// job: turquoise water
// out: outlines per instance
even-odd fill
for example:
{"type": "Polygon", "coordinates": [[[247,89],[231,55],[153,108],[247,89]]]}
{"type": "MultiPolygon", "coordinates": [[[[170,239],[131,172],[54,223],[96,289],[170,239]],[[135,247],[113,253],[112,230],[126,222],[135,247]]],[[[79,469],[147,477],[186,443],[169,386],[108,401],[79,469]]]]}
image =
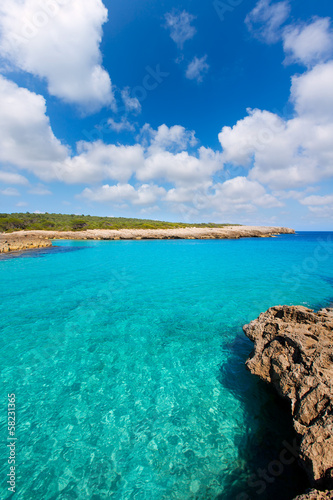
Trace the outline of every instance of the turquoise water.
{"type": "Polygon", "coordinates": [[[284,447],[283,441],[293,442],[288,412],[272,391],[245,370],[244,363],[252,347],[241,327],[269,307],[280,303],[305,305],[317,308],[333,303],[333,233],[302,233],[268,239],[193,241],[57,241],[52,249],[27,252],[17,257],[0,259],[0,302],[1,328],[0,349],[2,386],[0,487],[1,497],[29,500],[77,499],[204,500],[291,499],[307,482],[294,463],[258,485],[258,469],[267,469],[284,447]],[[17,417],[17,493],[10,496],[5,483],[8,471],[6,441],[8,435],[6,417],[7,393],[16,393],[17,417]]]}

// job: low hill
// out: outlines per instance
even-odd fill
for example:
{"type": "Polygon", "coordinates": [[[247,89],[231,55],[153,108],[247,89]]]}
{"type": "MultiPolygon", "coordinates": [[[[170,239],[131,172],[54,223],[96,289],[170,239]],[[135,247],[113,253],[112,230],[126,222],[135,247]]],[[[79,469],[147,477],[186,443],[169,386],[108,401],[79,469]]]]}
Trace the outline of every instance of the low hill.
{"type": "Polygon", "coordinates": [[[57,214],[13,213],[9,214],[3,213],[0,216],[0,232],[7,233],[23,230],[43,230],[66,231],[82,231],[90,229],[166,229],[192,227],[202,227],[219,228],[229,226],[232,224],[223,224],[203,223],[197,224],[175,223],[144,219],[127,218],[107,217],[76,215],[57,214]]]}

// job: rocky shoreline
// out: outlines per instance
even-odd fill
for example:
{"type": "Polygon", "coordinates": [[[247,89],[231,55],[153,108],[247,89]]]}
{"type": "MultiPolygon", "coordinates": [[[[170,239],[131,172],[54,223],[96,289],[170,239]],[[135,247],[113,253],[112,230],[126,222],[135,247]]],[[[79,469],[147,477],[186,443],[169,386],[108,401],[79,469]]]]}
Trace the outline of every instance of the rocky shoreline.
{"type": "Polygon", "coordinates": [[[143,229],[97,230],[75,231],[19,231],[12,233],[4,233],[0,234],[0,253],[4,252],[27,249],[45,247],[53,245],[49,240],[56,239],[85,240],[128,240],[161,239],[234,239],[249,237],[271,237],[280,234],[295,234],[294,230],[289,228],[277,227],[243,226],[228,226],[221,228],[199,228],[195,227],[166,229],[143,229]]]}
{"type": "Polygon", "coordinates": [[[333,309],[322,309],[316,313],[312,310],[301,306],[277,306],[271,308],[249,324],[244,326],[244,332],[249,339],[254,342],[254,349],[246,363],[248,369],[267,383],[272,384],[281,396],[290,402],[294,426],[299,443],[299,462],[306,472],[314,489],[296,498],[299,500],[333,499],[333,390],[332,386],[333,376],[333,309]]]}
{"type": "Polygon", "coordinates": [[[45,238],[37,236],[31,236],[27,234],[18,236],[14,234],[0,234],[0,253],[5,253],[25,250],[50,247],[52,246],[52,242],[45,238]]]}

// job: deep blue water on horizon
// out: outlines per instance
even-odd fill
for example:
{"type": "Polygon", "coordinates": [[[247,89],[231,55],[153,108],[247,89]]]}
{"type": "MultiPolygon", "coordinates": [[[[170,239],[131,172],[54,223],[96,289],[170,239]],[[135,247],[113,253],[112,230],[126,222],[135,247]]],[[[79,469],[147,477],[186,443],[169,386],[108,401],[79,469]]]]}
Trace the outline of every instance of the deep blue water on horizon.
{"type": "Polygon", "coordinates": [[[66,499],[165,500],[290,500],[306,487],[306,479],[295,464],[279,466],[279,458],[286,442],[292,444],[293,436],[288,410],[270,389],[246,371],[244,363],[252,348],[241,327],[275,304],[298,304],[317,309],[333,305],[333,233],[303,233],[273,238],[248,238],[239,240],[55,241],[54,247],[0,258],[0,312],[1,318],[0,353],[2,386],[0,488],[0,499],[45,500],[66,499]],[[16,395],[16,475],[17,494],[10,496],[5,482],[9,471],[7,441],[7,393],[16,395]],[[269,481],[259,477],[263,469],[268,473],[269,481]]]}

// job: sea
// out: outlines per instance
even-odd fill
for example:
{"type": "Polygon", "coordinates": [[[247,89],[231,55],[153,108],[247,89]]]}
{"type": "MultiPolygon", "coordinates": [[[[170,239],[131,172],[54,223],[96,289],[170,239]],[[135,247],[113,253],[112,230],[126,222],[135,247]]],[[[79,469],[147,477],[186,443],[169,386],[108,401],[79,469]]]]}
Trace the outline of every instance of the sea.
{"type": "Polygon", "coordinates": [[[298,232],[271,238],[246,238],[238,240],[74,241],[54,241],[51,248],[6,255],[0,258],[0,351],[1,383],[0,430],[0,498],[19,500],[102,500],[111,498],[115,500],[290,500],[308,486],[307,478],[296,462],[297,449],[288,404],[278,397],[275,391],[246,370],[245,362],[253,347],[241,328],[271,306],[282,304],[301,305],[315,309],[333,306],[333,232],[298,232]],[[9,408],[11,420],[8,411],[9,395],[15,404],[9,408]]]}

